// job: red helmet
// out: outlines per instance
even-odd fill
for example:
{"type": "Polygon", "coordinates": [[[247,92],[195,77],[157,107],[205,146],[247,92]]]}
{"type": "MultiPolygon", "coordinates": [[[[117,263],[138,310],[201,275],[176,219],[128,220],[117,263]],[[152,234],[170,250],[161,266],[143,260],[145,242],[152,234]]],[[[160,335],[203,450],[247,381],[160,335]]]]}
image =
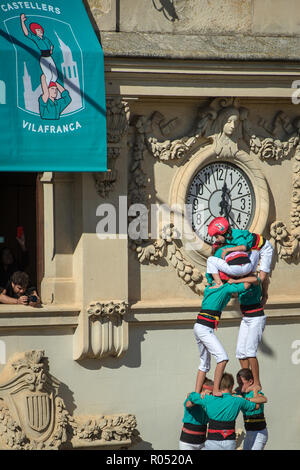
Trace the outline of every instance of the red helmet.
{"type": "Polygon", "coordinates": [[[44,34],[44,30],[43,28],[40,24],[36,23],[31,23],[30,25],[30,29],[33,34],[36,34],[36,29],[41,29],[44,34]]]}
{"type": "Polygon", "coordinates": [[[58,88],[57,87],[57,86],[56,82],[51,81],[49,84],[48,89],[54,87],[58,88]]]}
{"type": "Polygon", "coordinates": [[[225,218],[221,217],[216,217],[208,226],[208,235],[212,237],[216,235],[224,235],[227,231],[229,227],[229,223],[225,218]]]}

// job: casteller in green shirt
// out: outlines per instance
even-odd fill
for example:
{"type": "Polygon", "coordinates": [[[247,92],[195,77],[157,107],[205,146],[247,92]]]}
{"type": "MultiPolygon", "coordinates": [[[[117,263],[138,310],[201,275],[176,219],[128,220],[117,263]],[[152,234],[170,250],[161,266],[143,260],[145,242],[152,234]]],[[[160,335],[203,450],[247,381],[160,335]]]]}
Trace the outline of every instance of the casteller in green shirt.
{"type": "MultiPolygon", "coordinates": [[[[260,404],[258,409],[253,410],[249,410],[243,413],[245,428],[248,431],[258,431],[262,430],[266,428],[266,422],[264,414],[264,404],[260,404]]],[[[242,393],[243,398],[253,398],[254,396],[253,390],[249,391],[251,392],[246,393],[242,393]]],[[[259,390],[258,394],[264,396],[263,392],[259,390]]]]}
{"type": "Polygon", "coordinates": [[[261,282],[259,278],[257,284],[252,284],[248,290],[240,294],[239,295],[239,300],[241,311],[243,316],[251,318],[265,315],[263,306],[261,302],[262,293],[261,282]]]}
{"type": "Polygon", "coordinates": [[[246,251],[254,250],[259,250],[265,245],[266,239],[260,234],[252,233],[247,230],[231,229],[230,233],[225,233],[225,242],[234,246],[238,246],[243,245],[246,247],[246,251]]]}
{"type": "Polygon", "coordinates": [[[200,394],[193,392],[188,397],[190,401],[196,405],[201,405],[207,414],[209,419],[208,430],[208,435],[207,439],[216,440],[234,440],[236,436],[235,433],[235,422],[240,410],[244,413],[255,410],[256,408],[256,404],[252,402],[248,401],[241,397],[233,396],[229,393],[224,393],[220,398],[212,395],[205,395],[202,399],[200,394]]]}
{"type": "Polygon", "coordinates": [[[65,89],[61,94],[61,98],[52,100],[49,97],[46,103],[42,100],[42,94],[39,99],[40,114],[42,119],[53,120],[59,120],[60,116],[63,111],[72,101],[69,92],[65,89]]]}
{"type": "Polygon", "coordinates": [[[184,403],[184,412],[183,423],[188,423],[198,425],[206,425],[208,422],[208,417],[203,407],[198,405],[191,407],[186,407],[186,404],[189,399],[186,399],[184,403]]]}
{"type": "Polygon", "coordinates": [[[182,431],[181,429],[180,441],[189,444],[203,444],[206,439],[208,417],[202,406],[196,405],[192,407],[186,407],[187,398],[184,403],[185,412],[184,413],[182,431]]]}
{"type": "Polygon", "coordinates": [[[256,404],[238,396],[234,396],[229,393],[223,393],[222,397],[218,397],[211,395],[206,395],[201,399],[201,395],[193,391],[188,398],[190,401],[196,405],[201,405],[208,416],[209,420],[221,421],[222,422],[235,421],[240,411],[245,413],[256,410],[256,404]]]}
{"type": "Polygon", "coordinates": [[[241,283],[229,284],[231,283],[226,283],[217,288],[212,288],[212,286],[207,286],[204,291],[203,302],[202,300],[201,310],[197,318],[197,323],[202,324],[211,328],[215,328],[223,310],[226,306],[230,300],[233,293],[241,294],[247,290],[244,283],[242,281],[241,283]]]}

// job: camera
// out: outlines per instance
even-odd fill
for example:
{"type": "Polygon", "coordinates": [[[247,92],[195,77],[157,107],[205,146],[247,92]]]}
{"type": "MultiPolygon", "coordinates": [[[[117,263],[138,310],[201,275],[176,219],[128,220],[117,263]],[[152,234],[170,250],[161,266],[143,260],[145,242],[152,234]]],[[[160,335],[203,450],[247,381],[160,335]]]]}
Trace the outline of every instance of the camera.
{"type": "Polygon", "coordinates": [[[28,303],[31,302],[37,302],[38,299],[37,296],[33,295],[29,295],[31,296],[28,296],[28,303]]]}

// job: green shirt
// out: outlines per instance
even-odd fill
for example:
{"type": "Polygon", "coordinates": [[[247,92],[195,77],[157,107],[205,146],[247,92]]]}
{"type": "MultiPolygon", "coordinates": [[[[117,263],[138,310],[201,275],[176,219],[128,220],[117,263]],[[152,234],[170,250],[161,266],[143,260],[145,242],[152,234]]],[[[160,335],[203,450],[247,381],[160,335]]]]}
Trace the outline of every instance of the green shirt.
{"type": "Polygon", "coordinates": [[[252,283],[249,289],[248,289],[244,292],[240,294],[239,295],[239,301],[241,305],[251,305],[260,304],[262,295],[261,282],[259,278],[258,281],[259,282],[257,285],[253,284],[252,283]]]}
{"type": "Polygon", "coordinates": [[[225,244],[227,245],[222,245],[221,247],[216,250],[213,256],[217,257],[218,258],[222,258],[222,254],[223,252],[226,248],[230,248],[236,245],[230,244],[225,244]]]}
{"type": "Polygon", "coordinates": [[[228,238],[225,233],[225,239],[228,244],[232,244],[233,246],[237,246],[242,245],[246,246],[246,251],[247,251],[251,250],[253,242],[253,235],[255,235],[247,230],[244,230],[232,229],[232,238],[228,238]]]}
{"type": "Polygon", "coordinates": [[[256,408],[256,404],[248,401],[243,398],[237,397],[232,395],[228,393],[224,393],[222,397],[216,397],[212,395],[205,395],[203,399],[202,399],[200,394],[194,392],[190,394],[188,399],[196,405],[201,405],[207,414],[209,419],[220,421],[235,421],[240,411],[244,413],[252,411],[256,408]]]}
{"type": "Polygon", "coordinates": [[[222,312],[222,311],[226,306],[230,300],[232,294],[236,292],[240,294],[247,291],[246,290],[244,283],[240,283],[234,284],[226,283],[217,288],[212,288],[209,286],[206,287],[204,291],[203,301],[201,306],[202,310],[214,310],[222,312]]]}
{"type": "Polygon", "coordinates": [[[55,99],[54,102],[52,100],[48,99],[46,103],[42,100],[42,94],[39,99],[40,110],[40,114],[42,119],[55,120],[59,119],[62,112],[71,102],[70,94],[66,89],[61,95],[61,99],[55,99]]]}
{"type": "Polygon", "coordinates": [[[28,35],[27,37],[33,41],[41,51],[47,50],[51,50],[51,48],[53,45],[52,43],[47,37],[43,36],[43,38],[38,37],[38,36],[30,31],[28,31],[28,35]]]}
{"type": "Polygon", "coordinates": [[[208,417],[202,406],[196,405],[192,407],[188,408],[186,407],[186,403],[188,400],[187,398],[184,403],[185,412],[184,410],[184,412],[183,423],[188,423],[198,425],[206,425],[208,422],[208,417]]]}
{"type": "MultiPolygon", "coordinates": [[[[244,412],[243,411],[244,416],[251,416],[258,415],[262,413],[264,413],[264,404],[260,404],[259,409],[251,410],[244,412]]],[[[242,396],[245,398],[253,398],[254,396],[254,394],[252,390],[250,392],[246,393],[242,393],[242,396]]],[[[258,393],[263,396],[265,396],[264,395],[260,390],[258,393]]]]}

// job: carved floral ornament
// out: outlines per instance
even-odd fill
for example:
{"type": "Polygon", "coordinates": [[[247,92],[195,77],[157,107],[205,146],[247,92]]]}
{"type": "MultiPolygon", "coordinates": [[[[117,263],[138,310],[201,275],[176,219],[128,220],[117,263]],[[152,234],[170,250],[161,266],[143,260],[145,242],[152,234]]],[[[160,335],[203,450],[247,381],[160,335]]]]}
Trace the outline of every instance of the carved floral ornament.
{"type": "Polygon", "coordinates": [[[59,395],[60,382],[49,373],[43,351],[33,350],[21,353],[11,359],[7,364],[0,375],[0,449],[25,450],[55,450],[67,448],[73,448],[88,447],[92,445],[103,446],[111,444],[120,448],[127,448],[139,439],[136,427],[136,419],[134,415],[126,414],[111,416],[73,417],[68,413],[63,400],[59,395]]]}
{"type": "Polygon", "coordinates": [[[90,349],[88,356],[92,358],[101,359],[108,356],[120,357],[128,351],[128,323],[125,318],[125,316],[128,310],[128,304],[123,301],[118,302],[118,301],[103,302],[95,301],[90,304],[87,309],[90,342],[90,349]]]}
{"type": "MultiPolygon", "coordinates": [[[[224,99],[216,98],[208,105],[200,108],[195,121],[190,132],[181,138],[172,140],[167,138],[177,125],[177,118],[167,121],[161,113],[155,111],[150,118],[138,116],[135,122],[135,141],[133,147],[131,169],[131,179],[129,185],[129,204],[140,203],[147,205],[149,201],[147,195],[147,175],[144,169],[144,159],[148,154],[165,163],[179,166],[176,183],[172,183],[170,203],[174,202],[174,188],[180,186],[180,174],[194,171],[193,162],[195,167],[207,161],[219,159],[231,161],[245,169],[254,182],[258,205],[252,226],[257,232],[265,230],[268,217],[269,205],[267,185],[259,167],[260,160],[275,164],[285,159],[294,159],[292,184],[291,217],[291,227],[289,231],[285,223],[279,220],[274,221],[269,228],[272,243],[276,246],[279,257],[287,261],[296,261],[300,253],[300,147],[299,143],[300,127],[300,117],[292,120],[283,112],[278,112],[270,124],[261,119],[256,123],[250,122],[248,109],[240,106],[238,99],[224,99]]],[[[204,287],[203,276],[194,265],[193,261],[199,261],[196,254],[192,260],[187,260],[177,239],[173,236],[174,226],[161,227],[160,239],[153,241],[135,240],[131,245],[141,263],[158,263],[161,258],[168,257],[183,281],[197,293],[201,293],[204,287]]],[[[203,250],[202,255],[208,256],[208,251],[203,250]]],[[[184,204],[183,193],[180,198],[184,204]]]]}
{"type": "Polygon", "coordinates": [[[128,129],[130,113],[128,103],[120,98],[108,98],[106,102],[107,132],[107,140],[108,144],[107,151],[107,159],[109,172],[97,172],[93,173],[96,190],[100,197],[107,198],[109,194],[113,189],[117,180],[118,173],[116,166],[117,159],[120,157],[122,140],[128,129]]]}

